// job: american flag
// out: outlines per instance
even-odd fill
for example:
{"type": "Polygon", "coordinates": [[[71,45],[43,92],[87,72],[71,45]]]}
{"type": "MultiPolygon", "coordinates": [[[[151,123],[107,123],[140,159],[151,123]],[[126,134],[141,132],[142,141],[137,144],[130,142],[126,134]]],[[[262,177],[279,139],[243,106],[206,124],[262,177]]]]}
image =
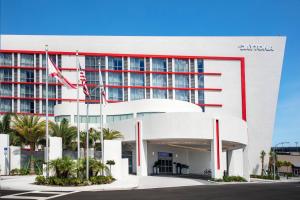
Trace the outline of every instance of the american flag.
{"type": "Polygon", "coordinates": [[[84,94],[88,96],[90,96],[90,94],[88,88],[86,84],[87,80],[85,74],[85,72],[81,67],[79,63],[79,79],[81,82],[84,94]]]}

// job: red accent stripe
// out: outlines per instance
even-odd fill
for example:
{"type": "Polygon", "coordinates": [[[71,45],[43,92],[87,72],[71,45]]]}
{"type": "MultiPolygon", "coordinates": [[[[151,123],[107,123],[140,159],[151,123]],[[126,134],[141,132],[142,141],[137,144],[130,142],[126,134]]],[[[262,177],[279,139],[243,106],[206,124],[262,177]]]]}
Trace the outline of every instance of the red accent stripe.
{"type": "Polygon", "coordinates": [[[216,143],[217,147],[217,169],[220,170],[220,146],[219,142],[220,144],[219,137],[219,120],[216,120],[216,141],[217,145],[216,143]]]}
{"type": "MultiPolygon", "coordinates": [[[[146,71],[128,70],[117,70],[103,69],[100,71],[105,72],[126,73],[131,73],[150,74],[166,74],[185,75],[202,75],[221,76],[222,74],[223,73],[213,72],[171,72],[153,71],[146,71]]],[[[46,68],[44,67],[36,67],[32,66],[28,67],[22,66],[0,66],[1,69],[17,69],[36,70],[46,70],[46,68]]],[[[62,68],[57,68],[61,71],[75,71],[78,69],[74,68],[70,68],[64,67],[62,68]]],[[[82,71],[91,72],[99,72],[99,70],[97,69],[93,69],[85,68],[87,69],[82,69],[82,71]]]]}
{"type": "MultiPolygon", "coordinates": [[[[115,85],[104,85],[104,87],[113,88],[126,88],[145,89],[151,89],[170,90],[195,90],[212,91],[216,91],[220,92],[223,90],[220,88],[184,88],[168,87],[150,86],[133,86],[115,85]]],[[[34,85],[38,85],[43,84],[41,85],[47,84],[44,82],[24,82],[6,81],[2,81],[4,82],[0,82],[0,84],[15,84],[34,85]]],[[[64,84],[60,83],[48,83],[50,85],[56,85],[61,86],[64,84]]],[[[87,86],[92,87],[96,87],[99,85],[95,84],[86,84],[87,86]]],[[[79,86],[83,86],[83,84],[79,84],[79,86]]]]}
{"type": "MultiPolygon", "coordinates": [[[[46,114],[40,113],[35,113],[21,112],[13,112],[15,114],[24,115],[29,115],[42,116],[46,116],[46,114]]],[[[4,114],[13,113],[11,112],[0,112],[0,114],[4,114]]],[[[49,116],[54,116],[54,114],[49,114],[49,116]]]]}
{"type": "Polygon", "coordinates": [[[246,110],[246,89],[245,72],[245,60],[243,57],[241,60],[241,91],[242,107],[242,119],[245,121],[247,121],[246,110]]]}
{"type": "MultiPolygon", "coordinates": [[[[196,56],[176,55],[164,55],[144,54],[134,54],[114,53],[101,53],[83,52],[79,52],[79,55],[88,56],[103,56],[124,57],[135,57],[139,58],[139,57],[143,58],[147,57],[156,58],[166,58],[187,59],[199,59],[218,60],[240,60],[242,57],[219,56],[196,56]]],[[[45,54],[45,51],[32,50],[28,50],[6,49],[7,50],[2,49],[1,51],[0,49],[0,53],[15,53],[36,54],[45,54]]],[[[48,51],[49,56],[50,55],[56,54],[65,55],[76,55],[76,52],[58,51],[48,51]]]]}
{"type": "Polygon", "coordinates": [[[138,134],[137,133],[138,137],[138,145],[137,143],[138,147],[138,166],[140,166],[140,153],[141,155],[140,150],[140,123],[138,120],[137,124],[138,134]]]}

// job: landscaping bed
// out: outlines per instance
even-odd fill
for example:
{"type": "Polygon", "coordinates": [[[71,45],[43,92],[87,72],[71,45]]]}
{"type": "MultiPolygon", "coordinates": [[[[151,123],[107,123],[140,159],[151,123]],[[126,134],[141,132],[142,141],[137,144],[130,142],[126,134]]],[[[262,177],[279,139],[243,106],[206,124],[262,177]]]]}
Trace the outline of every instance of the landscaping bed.
{"type": "Polygon", "coordinates": [[[39,185],[43,185],[62,186],[83,186],[99,184],[107,184],[112,183],[115,179],[111,176],[95,176],[90,178],[88,182],[86,179],[74,177],[66,178],[61,178],[53,176],[46,178],[48,177],[42,176],[37,176],[35,180],[36,181],[35,183],[39,185]]]}
{"type": "Polygon", "coordinates": [[[211,179],[211,181],[218,182],[246,182],[248,181],[244,178],[240,176],[223,176],[223,178],[219,179],[211,179]]]}

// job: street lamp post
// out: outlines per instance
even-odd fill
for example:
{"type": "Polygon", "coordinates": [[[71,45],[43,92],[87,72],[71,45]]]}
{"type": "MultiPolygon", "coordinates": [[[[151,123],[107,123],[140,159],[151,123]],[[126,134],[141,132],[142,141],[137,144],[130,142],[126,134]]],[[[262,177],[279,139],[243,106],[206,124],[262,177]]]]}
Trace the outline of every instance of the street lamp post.
{"type": "Polygon", "coordinates": [[[277,144],[276,144],[273,149],[273,177],[274,181],[276,178],[275,173],[276,175],[276,166],[275,168],[276,165],[275,156],[276,158],[275,153],[275,148],[279,145],[287,144],[290,142],[281,142],[277,144]]]}

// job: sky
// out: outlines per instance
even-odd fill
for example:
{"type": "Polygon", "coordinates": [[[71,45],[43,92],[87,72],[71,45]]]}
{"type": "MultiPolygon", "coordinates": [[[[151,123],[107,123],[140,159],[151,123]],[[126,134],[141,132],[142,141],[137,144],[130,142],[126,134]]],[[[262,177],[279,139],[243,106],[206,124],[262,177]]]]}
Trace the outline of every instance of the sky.
{"type": "Polygon", "coordinates": [[[300,0],[174,0],[51,0],[0,0],[0,34],[35,34],[68,35],[138,35],[147,36],[151,35],[164,36],[273,36],[280,35],[287,36],[287,41],[280,88],[273,140],[274,145],[280,142],[290,142],[289,146],[294,146],[296,142],[300,142],[300,52],[300,0]]]}

